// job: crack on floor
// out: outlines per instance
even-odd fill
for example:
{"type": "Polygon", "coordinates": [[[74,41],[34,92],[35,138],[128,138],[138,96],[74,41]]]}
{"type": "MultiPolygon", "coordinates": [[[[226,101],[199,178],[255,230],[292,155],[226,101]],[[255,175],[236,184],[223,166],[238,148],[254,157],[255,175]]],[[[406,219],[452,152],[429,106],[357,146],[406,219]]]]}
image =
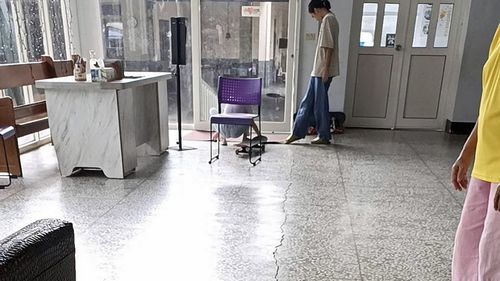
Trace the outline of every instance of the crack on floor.
{"type": "Polygon", "coordinates": [[[349,199],[347,195],[345,180],[344,175],[342,171],[342,166],[340,158],[339,153],[340,152],[336,151],[336,156],[339,169],[339,176],[343,190],[345,199],[349,209],[348,212],[350,224],[354,246],[355,251],[358,264],[358,268],[360,277],[360,280],[364,280],[362,272],[361,261],[357,242],[356,237],[354,226],[354,222],[353,215],[351,212],[350,207],[350,203],[349,199]]]}
{"type": "Polygon", "coordinates": [[[277,281],[279,280],[278,277],[280,268],[279,265],[278,261],[277,256],[278,249],[282,246],[283,246],[283,242],[285,238],[285,234],[284,227],[287,221],[288,215],[286,211],[286,203],[288,199],[288,193],[293,183],[289,183],[287,189],[285,190],[284,199],[282,203],[282,209],[284,214],[284,218],[283,222],[280,226],[281,234],[281,238],[279,244],[275,246],[275,248],[273,252],[273,257],[275,262],[276,268],[274,279],[277,281]]]}

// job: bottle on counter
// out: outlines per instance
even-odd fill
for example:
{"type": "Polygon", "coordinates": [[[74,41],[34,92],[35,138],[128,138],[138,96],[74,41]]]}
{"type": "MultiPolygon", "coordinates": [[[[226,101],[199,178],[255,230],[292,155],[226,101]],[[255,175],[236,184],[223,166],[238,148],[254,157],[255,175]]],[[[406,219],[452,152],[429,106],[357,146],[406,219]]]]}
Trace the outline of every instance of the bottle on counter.
{"type": "Polygon", "coordinates": [[[90,69],[93,69],[100,68],[98,61],[96,57],[96,53],[95,50],[90,50],[89,53],[89,65],[90,69]]]}
{"type": "Polygon", "coordinates": [[[90,59],[89,57],[90,70],[91,78],[92,82],[98,82],[102,81],[101,69],[104,67],[104,63],[102,59],[96,57],[96,53],[93,49],[89,51],[90,59]]]}
{"type": "Polygon", "coordinates": [[[98,82],[100,81],[100,77],[99,66],[97,61],[95,52],[94,50],[90,50],[89,53],[89,64],[91,80],[93,82],[98,82]]]}
{"type": "Polygon", "coordinates": [[[87,80],[86,69],[85,64],[83,60],[79,55],[74,65],[74,75],[75,81],[85,81],[87,80]]]}

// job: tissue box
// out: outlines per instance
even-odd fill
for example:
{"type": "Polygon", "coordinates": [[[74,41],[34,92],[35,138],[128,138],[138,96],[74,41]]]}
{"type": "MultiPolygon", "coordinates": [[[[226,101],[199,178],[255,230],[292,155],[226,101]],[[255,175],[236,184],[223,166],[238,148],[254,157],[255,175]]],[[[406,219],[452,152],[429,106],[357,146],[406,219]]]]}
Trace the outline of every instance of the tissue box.
{"type": "Polygon", "coordinates": [[[100,69],[101,81],[108,82],[112,81],[116,79],[116,76],[115,69],[110,67],[105,67],[100,69]]]}
{"type": "Polygon", "coordinates": [[[94,82],[109,82],[115,80],[116,80],[116,72],[114,68],[108,67],[103,67],[105,68],[101,68],[91,69],[91,81],[94,82]]]}
{"type": "Polygon", "coordinates": [[[123,79],[124,75],[124,64],[122,60],[105,60],[104,63],[105,63],[105,67],[110,67],[114,69],[115,71],[115,80],[119,80],[123,79]]]}

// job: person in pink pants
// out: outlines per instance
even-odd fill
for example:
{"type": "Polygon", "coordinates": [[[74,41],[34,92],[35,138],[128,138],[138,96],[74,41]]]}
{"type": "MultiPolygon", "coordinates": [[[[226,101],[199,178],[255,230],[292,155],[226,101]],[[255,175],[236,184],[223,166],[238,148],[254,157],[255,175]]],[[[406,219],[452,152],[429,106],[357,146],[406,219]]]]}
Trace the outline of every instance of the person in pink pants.
{"type": "Polygon", "coordinates": [[[461,220],[456,233],[452,267],[452,281],[500,281],[500,161],[500,24],[491,45],[488,60],[483,69],[483,91],[479,116],[473,131],[466,142],[452,169],[452,181],[456,190],[460,191],[467,189],[467,193],[462,213],[461,220]],[[467,173],[475,156],[472,178],[469,184],[467,173]]]}

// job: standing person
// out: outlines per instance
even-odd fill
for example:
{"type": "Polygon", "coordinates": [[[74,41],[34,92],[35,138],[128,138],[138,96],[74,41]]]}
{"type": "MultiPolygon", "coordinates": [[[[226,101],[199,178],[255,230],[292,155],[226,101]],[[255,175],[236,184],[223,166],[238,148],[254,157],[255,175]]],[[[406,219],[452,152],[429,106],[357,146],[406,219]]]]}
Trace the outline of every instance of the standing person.
{"type": "Polygon", "coordinates": [[[339,26],[335,15],[330,11],[331,7],[329,0],[311,0],[308,6],[308,10],[313,18],[320,22],[320,26],[313,67],[311,75],[308,89],[301,103],[296,117],[292,134],[286,139],[286,143],[289,144],[305,137],[312,119],[315,121],[315,128],[319,135],[310,143],[315,144],[329,144],[331,136],[330,131],[330,121],[328,95],[328,91],[333,77],[339,76],[339,57],[338,42],[339,26]]]}
{"type": "Polygon", "coordinates": [[[456,190],[468,189],[462,213],[461,220],[456,233],[452,270],[452,281],[487,281],[500,280],[500,211],[500,170],[500,24],[491,45],[488,59],[483,70],[483,91],[478,119],[472,133],[470,135],[452,169],[452,181],[456,190]],[[475,159],[470,184],[467,178],[467,173],[475,154],[475,159]]]}

